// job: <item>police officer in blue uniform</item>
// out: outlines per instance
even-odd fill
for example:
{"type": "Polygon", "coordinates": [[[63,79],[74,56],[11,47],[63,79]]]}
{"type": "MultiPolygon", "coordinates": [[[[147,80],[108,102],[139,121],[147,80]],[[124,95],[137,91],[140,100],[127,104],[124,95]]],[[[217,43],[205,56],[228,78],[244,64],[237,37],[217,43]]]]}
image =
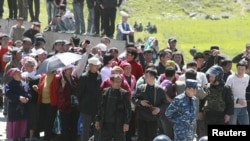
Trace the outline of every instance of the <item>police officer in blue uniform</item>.
{"type": "Polygon", "coordinates": [[[193,130],[196,120],[196,99],[195,95],[198,87],[197,82],[196,80],[188,79],[186,81],[186,85],[185,92],[175,97],[167,109],[165,114],[170,121],[174,123],[174,140],[177,141],[192,141],[193,137],[193,130]]]}

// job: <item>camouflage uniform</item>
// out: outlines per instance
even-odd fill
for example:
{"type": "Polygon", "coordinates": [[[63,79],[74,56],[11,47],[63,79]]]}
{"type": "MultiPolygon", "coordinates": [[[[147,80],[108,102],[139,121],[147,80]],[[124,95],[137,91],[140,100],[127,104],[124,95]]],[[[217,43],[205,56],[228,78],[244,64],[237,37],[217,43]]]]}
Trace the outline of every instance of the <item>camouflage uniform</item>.
{"type": "Polygon", "coordinates": [[[166,114],[170,121],[174,123],[174,140],[177,141],[192,141],[193,137],[193,129],[196,122],[196,98],[194,97],[189,97],[185,94],[187,93],[182,93],[174,98],[172,102],[169,106],[165,114],[166,114]]]}

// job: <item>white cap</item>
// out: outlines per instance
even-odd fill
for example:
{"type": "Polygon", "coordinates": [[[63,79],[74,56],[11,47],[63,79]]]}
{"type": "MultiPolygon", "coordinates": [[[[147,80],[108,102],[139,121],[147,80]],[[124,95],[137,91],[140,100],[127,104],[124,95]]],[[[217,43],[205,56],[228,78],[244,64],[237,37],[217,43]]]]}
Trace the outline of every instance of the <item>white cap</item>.
{"type": "Polygon", "coordinates": [[[100,51],[106,52],[107,50],[107,46],[105,44],[101,43],[100,43],[96,46],[102,50],[100,51]]]}
{"type": "Polygon", "coordinates": [[[39,48],[41,49],[36,50],[36,54],[39,55],[43,54],[43,53],[47,54],[47,52],[43,49],[39,48]]]}
{"type": "Polygon", "coordinates": [[[96,57],[90,57],[92,58],[88,59],[88,63],[90,64],[97,65],[97,66],[102,64],[102,62],[96,57]]]}
{"type": "Polygon", "coordinates": [[[129,17],[129,14],[124,11],[120,11],[120,15],[123,17],[129,17]]]}

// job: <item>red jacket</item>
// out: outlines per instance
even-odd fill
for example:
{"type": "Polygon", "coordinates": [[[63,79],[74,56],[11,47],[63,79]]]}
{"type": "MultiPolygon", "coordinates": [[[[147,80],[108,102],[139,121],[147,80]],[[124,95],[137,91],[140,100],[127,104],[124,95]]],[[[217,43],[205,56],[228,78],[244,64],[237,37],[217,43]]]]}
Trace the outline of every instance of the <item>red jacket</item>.
{"type": "MultiPolygon", "coordinates": [[[[135,90],[136,82],[137,82],[135,76],[133,75],[131,75],[131,86],[129,85],[131,91],[134,91],[135,90]]],[[[124,74],[122,74],[123,80],[127,82],[128,83],[124,74]]]]}
{"type": "Polygon", "coordinates": [[[71,84],[66,81],[65,85],[66,86],[62,87],[62,83],[61,82],[62,76],[59,76],[61,77],[57,80],[59,80],[57,84],[58,84],[57,90],[58,102],[58,107],[59,111],[67,113],[71,112],[71,96],[74,92],[73,91],[75,90],[77,83],[77,78],[72,76],[71,79],[71,84]]]}
{"type": "MultiPolygon", "coordinates": [[[[57,84],[59,80],[60,76],[58,75],[54,75],[53,79],[50,85],[50,102],[51,106],[57,106],[58,102],[57,91],[58,84],[57,84]]],[[[38,88],[38,104],[42,103],[41,102],[43,89],[44,87],[44,85],[46,74],[42,74],[39,81],[38,88]]]]}

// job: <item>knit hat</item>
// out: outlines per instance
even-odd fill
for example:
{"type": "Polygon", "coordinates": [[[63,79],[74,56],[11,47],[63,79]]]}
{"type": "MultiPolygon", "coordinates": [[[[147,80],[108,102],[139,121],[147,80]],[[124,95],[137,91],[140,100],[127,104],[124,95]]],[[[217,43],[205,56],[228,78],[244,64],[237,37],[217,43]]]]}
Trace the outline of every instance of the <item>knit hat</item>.
{"type": "Polygon", "coordinates": [[[125,67],[130,66],[131,66],[131,64],[127,62],[124,62],[120,64],[120,66],[124,71],[125,67]]]}
{"type": "Polygon", "coordinates": [[[15,73],[19,72],[20,73],[21,72],[20,69],[16,68],[13,68],[9,69],[7,73],[9,77],[12,77],[16,74],[15,73]]]}

